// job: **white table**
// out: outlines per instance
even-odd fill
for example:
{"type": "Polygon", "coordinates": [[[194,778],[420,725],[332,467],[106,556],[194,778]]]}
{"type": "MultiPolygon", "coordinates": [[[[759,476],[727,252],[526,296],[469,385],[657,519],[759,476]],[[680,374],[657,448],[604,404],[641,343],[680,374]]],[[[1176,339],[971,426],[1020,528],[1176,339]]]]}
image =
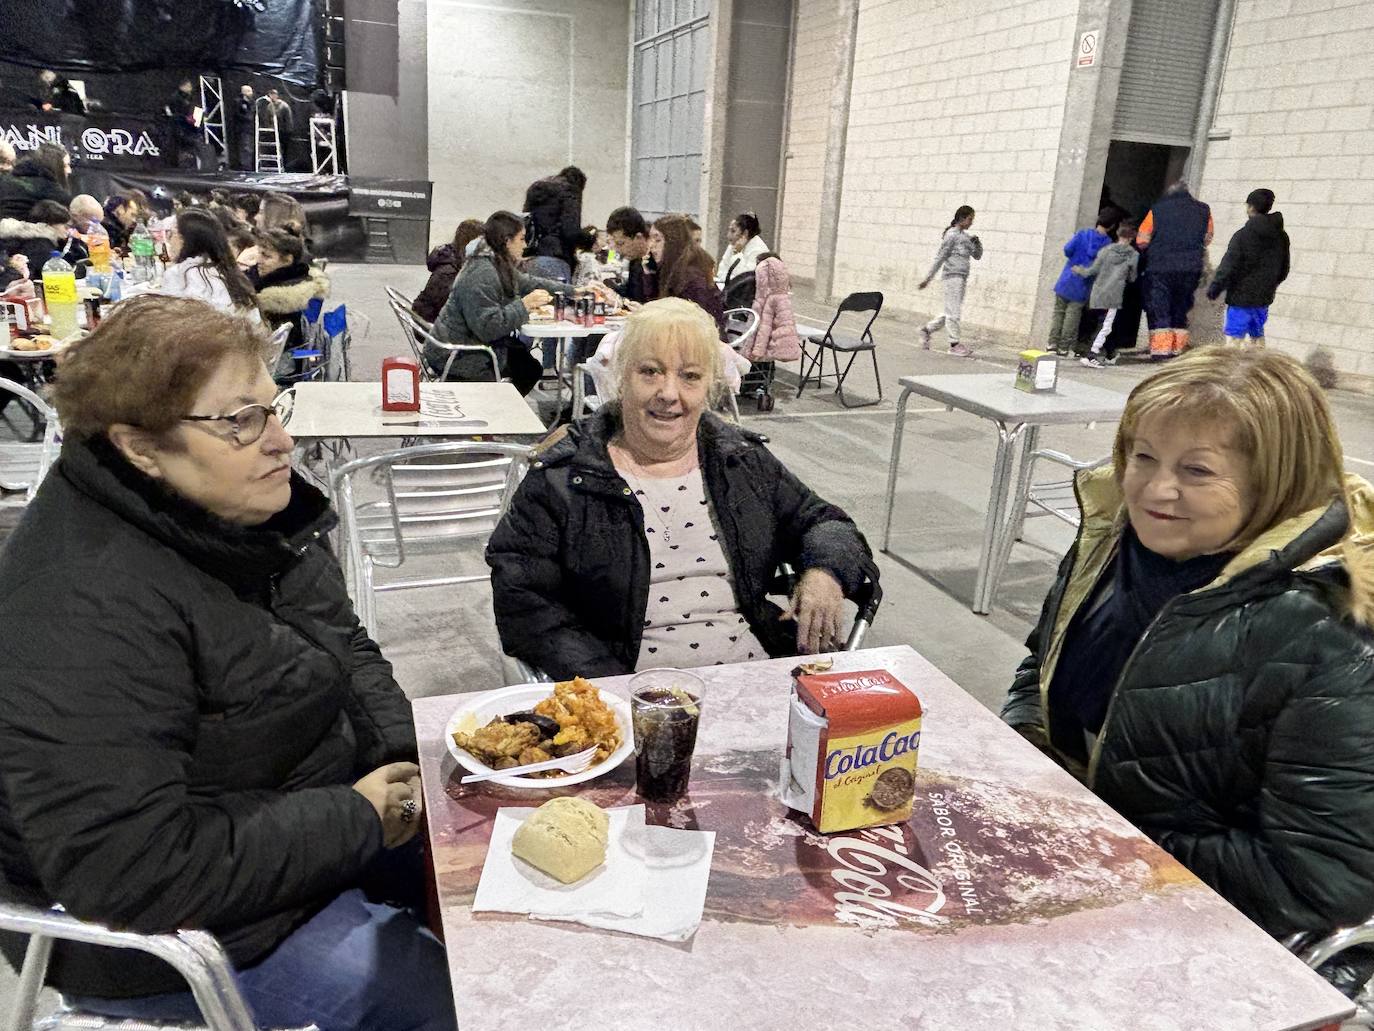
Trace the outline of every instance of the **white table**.
{"type": "MultiPolygon", "coordinates": [[[[820,836],[775,797],[786,734],[791,658],[700,669],[707,687],[688,794],[676,804],[646,804],[648,823],[716,832],[703,921],[692,940],[679,944],[471,909],[496,810],[503,806],[537,806],[555,794],[576,794],[604,807],[635,804],[634,761],[573,789],[550,792],[458,783],[462,773],[443,743],[445,723],[466,695],[417,698],[413,706],[438,907],[460,1027],[694,1031],[832,1029],[1131,1031],[1298,1031],[1341,1020],[1354,1005],[908,646],[834,655],[837,671],[888,670],[916,693],[924,708],[915,812],[906,825],[820,836]]],[[[599,688],[624,697],[628,677],[597,680],[599,688]]]]}
{"type": "MultiPolygon", "coordinates": [[[[567,320],[555,321],[530,321],[521,327],[520,333],[532,340],[572,340],[604,335],[624,329],[625,317],[608,317],[604,323],[587,326],[567,320]]],[[[572,373],[564,354],[564,348],[560,345],[556,352],[554,370],[556,385],[555,402],[552,426],[556,425],[563,408],[563,394],[565,386],[569,386],[572,373]]]]}
{"type": "Polygon", "coordinates": [[[907,404],[913,393],[990,421],[997,427],[998,441],[972,607],[973,612],[984,615],[990,610],[1000,564],[994,560],[1008,549],[1010,541],[1005,535],[1018,533],[1021,513],[1010,511],[1009,491],[1016,446],[1021,441],[1020,475],[1015,497],[1022,498],[1029,488],[1032,462],[1041,425],[1088,424],[1119,418],[1125,406],[1126,394],[1060,378],[1056,392],[1033,393],[1015,389],[1013,372],[993,374],[951,374],[902,377],[889,466],[882,550],[888,555],[897,478],[907,404]]]}
{"type": "Polygon", "coordinates": [[[422,413],[384,413],[381,409],[381,382],[305,382],[295,386],[295,401],[285,427],[295,438],[386,438],[453,437],[542,438],[548,431],[511,383],[467,382],[425,383],[420,384],[422,405],[427,397],[456,400],[464,415],[463,419],[429,419],[422,413]]]}

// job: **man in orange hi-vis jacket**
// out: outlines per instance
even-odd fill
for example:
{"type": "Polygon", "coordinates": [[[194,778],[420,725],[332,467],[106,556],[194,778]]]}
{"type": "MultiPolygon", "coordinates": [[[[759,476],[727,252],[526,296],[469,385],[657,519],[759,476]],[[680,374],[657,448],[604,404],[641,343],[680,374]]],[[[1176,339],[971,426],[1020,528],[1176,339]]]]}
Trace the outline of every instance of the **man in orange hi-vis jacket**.
{"type": "Polygon", "coordinates": [[[1203,271],[1205,250],[1212,240],[1214,229],[1210,208],[1190,195],[1187,182],[1180,180],[1169,187],[1164,197],[1156,202],[1138,229],[1136,243],[1146,253],[1144,303],[1150,331],[1150,353],[1152,359],[1161,359],[1182,353],[1188,346],[1188,317],[1203,271]]]}

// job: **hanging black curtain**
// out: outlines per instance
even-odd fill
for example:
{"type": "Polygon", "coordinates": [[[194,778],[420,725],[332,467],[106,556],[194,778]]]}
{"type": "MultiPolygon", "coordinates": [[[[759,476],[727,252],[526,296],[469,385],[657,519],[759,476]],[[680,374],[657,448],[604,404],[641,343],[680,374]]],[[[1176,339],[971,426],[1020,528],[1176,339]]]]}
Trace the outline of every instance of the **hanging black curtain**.
{"type": "Polygon", "coordinates": [[[91,72],[135,72],[171,68],[210,71],[249,71],[313,88],[319,80],[321,40],[315,0],[266,0],[263,12],[239,7],[226,0],[0,0],[0,39],[5,60],[37,68],[49,68],[74,77],[91,72]]]}

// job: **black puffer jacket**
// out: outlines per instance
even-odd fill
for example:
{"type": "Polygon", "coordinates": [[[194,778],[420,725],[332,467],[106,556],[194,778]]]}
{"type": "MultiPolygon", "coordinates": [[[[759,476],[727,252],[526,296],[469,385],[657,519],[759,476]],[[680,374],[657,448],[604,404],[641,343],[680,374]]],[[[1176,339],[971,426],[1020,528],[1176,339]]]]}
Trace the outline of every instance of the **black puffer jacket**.
{"type": "MultiPolygon", "coordinates": [[[[1089,787],[1256,923],[1277,937],[1359,923],[1374,913],[1374,635],[1344,616],[1349,586],[1338,557],[1320,554],[1340,541],[1352,519],[1363,538],[1374,530],[1374,491],[1352,478],[1353,514],[1341,500],[1275,526],[1233,559],[1211,585],[1169,601],[1144,634],[1116,686],[1087,774],[1089,787]]],[[[1029,729],[1048,750],[1048,691],[1069,625],[1115,553],[1122,527],[1121,496],[1109,468],[1078,476],[1083,520],[1078,540],[1062,564],[1001,715],[1008,723],[1029,729]]]]}
{"type": "Polygon", "coordinates": [[[1262,307],[1272,304],[1278,287],[1288,276],[1290,268],[1290,243],[1280,211],[1266,214],[1255,214],[1232,236],[1226,252],[1207,291],[1209,297],[1216,298],[1224,291],[1228,305],[1236,307],[1262,307]]]}
{"type": "Polygon", "coordinates": [[[527,249],[527,256],[545,256],[559,258],[569,263],[571,269],[576,267],[576,247],[586,243],[581,222],[582,191],[559,175],[535,181],[527,190],[524,209],[531,217],[536,232],[531,249],[527,249]]]}
{"type": "Polygon", "coordinates": [[[452,244],[444,244],[431,250],[426,262],[430,275],[426,285],[413,302],[412,309],[417,316],[432,324],[437,318],[447,301],[462,263],[463,256],[456,253],[452,244]]]}
{"type": "Polygon", "coordinates": [[[20,158],[11,173],[0,174],[0,216],[24,220],[28,218],[33,207],[41,200],[53,200],[65,206],[70,204],[71,196],[57,181],[48,169],[30,157],[20,158]]]}
{"type": "MultiPolygon", "coordinates": [[[[607,445],[620,427],[616,406],[609,405],[577,423],[538,457],[489,543],[486,556],[491,567],[496,621],[504,651],[559,679],[621,674],[633,671],[638,659],[650,583],[650,559],[642,508],[610,460],[607,445]]],[[[773,656],[795,655],[795,624],[779,620],[780,609],[765,596],[780,563],[789,562],[798,573],[814,567],[832,572],[850,598],[875,571],[867,543],[848,516],[803,485],[767,450],[763,438],[708,413],[702,416],[697,440],[703,479],[733,581],[737,602],[753,633],[773,656]]]]}
{"type": "MultiPolygon", "coordinates": [[[[297,478],[289,507],[260,529],[235,528],[158,489],[105,445],[69,443],[0,556],[0,871],[0,893],[33,904],[62,903],[73,914],[146,933],[201,926],[215,932],[238,966],[260,959],[316,909],[351,884],[382,849],[382,829],[374,809],[350,784],[379,765],[417,756],[410,709],[383,657],[354,616],[337,563],[320,539],[335,522],[323,495],[297,478]]],[[[58,945],[49,980],[65,991],[110,997],[185,989],[171,968],[141,953],[58,945]]],[[[22,955],[12,935],[3,942],[12,963],[22,955]]]]}

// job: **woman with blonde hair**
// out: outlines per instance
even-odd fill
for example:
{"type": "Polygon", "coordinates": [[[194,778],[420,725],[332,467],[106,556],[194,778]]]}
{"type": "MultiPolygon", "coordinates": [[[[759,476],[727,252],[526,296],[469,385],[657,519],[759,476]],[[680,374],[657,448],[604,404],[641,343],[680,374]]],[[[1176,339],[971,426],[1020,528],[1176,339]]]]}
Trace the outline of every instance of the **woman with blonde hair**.
{"type": "Polygon", "coordinates": [[[1085,780],[1088,786],[1246,915],[1277,937],[1359,923],[1374,913],[1374,647],[1369,531],[1374,528],[1374,493],[1365,481],[1345,474],[1341,447],[1323,392],[1297,361],[1278,353],[1209,349],[1188,355],[1133,389],[1118,429],[1111,467],[1079,473],[1077,488],[1082,517],[1078,538],[1061,566],[1002,712],[1003,718],[1085,780]]]}
{"type": "Polygon", "coordinates": [[[691,301],[668,299],[647,304],[629,318],[614,360],[619,397],[554,438],[539,454],[487,547],[497,627],[506,653],[559,678],[620,674],[657,666],[701,666],[828,650],[842,645],[842,603],[877,573],[864,539],[847,515],[809,490],[769,452],[760,436],[725,421],[708,410],[722,383],[720,348],[713,320],[691,301]],[[789,563],[802,576],[787,613],[766,599],[768,589],[781,562],[789,563]]]}

